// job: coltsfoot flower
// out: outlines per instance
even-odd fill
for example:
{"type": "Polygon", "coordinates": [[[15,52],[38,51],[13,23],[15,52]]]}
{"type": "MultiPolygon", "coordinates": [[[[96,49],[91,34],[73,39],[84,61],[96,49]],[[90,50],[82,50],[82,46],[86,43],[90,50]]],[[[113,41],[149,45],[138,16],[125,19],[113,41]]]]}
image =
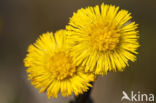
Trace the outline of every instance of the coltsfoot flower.
{"type": "Polygon", "coordinates": [[[126,66],[128,66],[128,60],[135,62],[136,58],[137,57],[133,54],[137,54],[136,50],[139,46],[138,39],[139,38],[138,33],[138,29],[137,31],[138,26],[136,23],[131,21],[132,17],[130,13],[126,10],[119,10],[119,7],[116,7],[112,5],[105,5],[104,3],[100,6],[91,7],[83,8],[79,9],[76,13],[75,12],[71,18],[70,17],[69,25],[65,26],[68,31],[69,36],[69,40],[74,43],[72,49],[72,54],[74,62],[77,65],[85,66],[85,71],[91,71],[96,73],[97,74],[105,74],[109,71],[123,71],[126,66]]]}
{"type": "Polygon", "coordinates": [[[64,30],[60,30],[53,35],[53,33],[49,32],[44,34],[40,36],[34,44],[29,46],[28,51],[28,53],[24,61],[26,67],[28,67],[27,71],[28,75],[28,77],[31,81],[32,85],[36,88],[41,90],[38,92],[47,92],[48,97],[52,97],[56,98],[57,97],[59,92],[61,92],[63,97],[68,96],[70,96],[73,91],[75,95],[81,94],[86,91],[88,90],[88,88],[92,86],[90,82],[94,81],[95,77],[92,73],[85,73],[83,69],[82,68],[77,66],[73,63],[73,59],[69,52],[70,45],[69,47],[68,43],[69,44],[67,39],[66,41],[66,31],[64,30]]]}

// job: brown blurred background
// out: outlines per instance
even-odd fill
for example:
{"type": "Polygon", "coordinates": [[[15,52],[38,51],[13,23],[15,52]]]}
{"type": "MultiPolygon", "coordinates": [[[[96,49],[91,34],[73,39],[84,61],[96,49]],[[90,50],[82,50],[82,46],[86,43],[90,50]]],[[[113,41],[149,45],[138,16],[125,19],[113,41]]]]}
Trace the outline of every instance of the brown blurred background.
{"type": "Polygon", "coordinates": [[[131,91],[145,93],[151,93],[156,94],[156,60],[156,30],[156,0],[0,0],[0,103],[67,103],[73,97],[65,98],[64,99],[60,96],[56,99],[52,99],[48,100],[46,94],[38,94],[38,91],[30,85],[25,72],[26,69],[23,64],[23,60],[26,54],[27,49],[28,45],[34,42],[39,35],[45,32],[50,31],[56,32],[56,30],[64,28],[68,21],[74,11],[75,13],[77,9],[91,5],[101,4],[103,2],[120,6],[120,8],[129,10],[131,12],[134,19],[139,25],[140,35],[140,42],[141,46],[138,51],[139,51],[139,55],[137,55],[137,62],[134,63],[130,63],[130,67],[126,68],[125,72],[110,73],[106,76],[102,77],[99,77],[94,86],[92,93],[92,97],[95,103],[121,103],[122,91],[125,90],[128,94],[131,91]]]}

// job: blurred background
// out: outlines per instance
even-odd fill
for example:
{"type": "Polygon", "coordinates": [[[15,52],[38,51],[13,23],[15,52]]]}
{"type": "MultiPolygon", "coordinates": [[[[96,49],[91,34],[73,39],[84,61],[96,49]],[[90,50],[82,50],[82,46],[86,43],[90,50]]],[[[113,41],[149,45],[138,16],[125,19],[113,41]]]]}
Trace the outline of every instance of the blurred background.
{"type": "Polygon", "coordinates": [[[68,103],[69,100],[73,99],[73,97],[63,98],[60,96],[56,99],[50,99],[49,101],[45,93],[38,94],[38,92],[34,87],[30,85],[30,81],[27,80],[26,69],[23,64],[23,60],[26,54],[27,49],[28,45],[34,42],[39,35],[48,31],[54,32],[59,29],[63,29],[68,22],[73,13],[77,11],[77,9],[88,6],[100,5],[103,2],[120,6],[120,8],[128,10],[131,12],[134,19],[139,25],[140,35],[140,41],[141,47],[138,49],[139,53],[136,63],[130,63],[130,66],[126,68],[125,72],[108,73],[108,75],[98,78],[94,85],[94,87],[91,95],[95,103],[121,103],[122,92],[124,89],[129,95],[131,91],[145,93],[149,94],[150,93],[156,94],[156,53],[156,30],[156,0],[0,0],[0,103],[68,103]]]}

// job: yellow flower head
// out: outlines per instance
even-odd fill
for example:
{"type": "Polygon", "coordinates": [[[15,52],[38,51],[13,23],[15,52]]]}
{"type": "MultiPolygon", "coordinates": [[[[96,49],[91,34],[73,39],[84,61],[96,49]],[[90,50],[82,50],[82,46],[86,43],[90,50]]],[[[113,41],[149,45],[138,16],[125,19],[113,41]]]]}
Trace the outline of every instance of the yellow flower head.
{"type": "Polygon", "coordinates": [[[32,86],[33,84],[35,88],[40,89],[40,92],[47,92],[48,97],[52,97],[56,98],[57,97],[59,92],[61,92],[63,97],[71,95],[73,91],[76,95],[83,93],[83,92],[88,90],[88,86],[89,87],[93,86],[88,82],[90,82],[94,81],[94,75],[90,73],[85,73],[81,67],[77,67],[73,62],[73,59],[69,52],[69,43],[66,39],[66,31],[64,30],[60,30],[53,35],[53,33],[46,33],[40,36],[34,44],[35,45],[30,45],[28,49],[28,53],[24,61],[26,67],[28,67],[27,71],[28,75],[28,77],[32,82],[32,86]]]}
{"type": "Polygon", "coordinates": [[[75,13],[73,15],[70,19],[69,25],[65,26],[68,31],[69,36],[69,40],[74,43],[72,50],[72,55],[74,59],[73,58],[75,64],[85,66],[85,71],[92,71],[96,73],[97,74],[102,74],[102,75],[107,73],[107,71],[117,71],[115,70],[123,71],[123,70],[128,64],[128,60],[130,60],[134,62],[136,60],[136,56],[133,54],[137,54],[136,50],[139,46],[138,42],[138,38],[139,38],[137,29],[138,25],[131,21],[132,16],[131,15],[128,11],[124,10],[119,10],[119,7],[117,7],[110,5],[105,5],[104,2],[101,6],[89,7],[84,9],[84,8],[80,9],[75,13]]]}

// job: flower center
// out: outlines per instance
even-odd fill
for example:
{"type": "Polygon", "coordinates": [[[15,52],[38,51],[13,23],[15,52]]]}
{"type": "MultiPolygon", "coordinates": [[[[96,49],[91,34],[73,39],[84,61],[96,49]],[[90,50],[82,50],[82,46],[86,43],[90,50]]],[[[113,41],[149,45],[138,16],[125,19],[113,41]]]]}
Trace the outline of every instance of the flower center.
{"type": "Polygon", "coordinates": [[[114,25],[102,24],[98,24],[94,25],[91,27],[91,31],[90,36],[91,44],[93,47],[94,48],[97,50],[101,51],[105,51],[112,50],[116,47],[119,42],[120,34],[119,34],[117,29],[116,29],[114,25]]]}
{"type": "Polygon", "coordinates": [[[55,79],[62,80],[71,76],[76,72],[76,68],[73,64],[72,62],[72,58],[64,52],[56,52],[51,58],[49,64],[49,69],[52,74],[52,75],[55,79]]]}

